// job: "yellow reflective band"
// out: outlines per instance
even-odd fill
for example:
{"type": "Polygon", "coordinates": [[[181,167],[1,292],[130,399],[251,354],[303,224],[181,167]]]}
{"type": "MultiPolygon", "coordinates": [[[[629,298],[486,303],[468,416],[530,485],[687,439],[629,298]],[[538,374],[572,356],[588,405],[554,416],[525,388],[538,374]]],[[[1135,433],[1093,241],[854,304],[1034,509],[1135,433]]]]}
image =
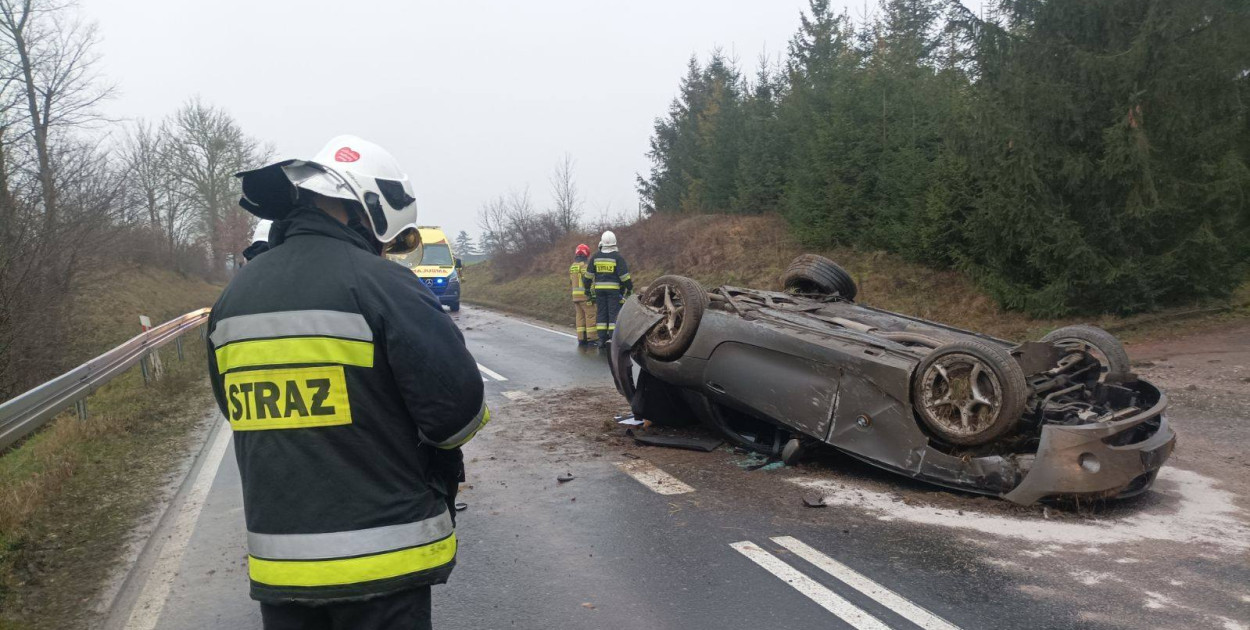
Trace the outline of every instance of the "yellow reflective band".
{"type": "Polygon", "coordinates": [[[463,431],[456,436],[454,436],[447,442],[434,445],[438,448],[443,449],[452,449],[457,448],[463,445],[473,438],[478,432],[488,424],[491,418],[491,413],[488,405],[484,402],[481,409],[469,426],[467,436],[463,431]]]}
{"type": "Polygon", "coordinates": [[[440,567],[454,560],[457,548],[455,533],[442,540],[426,545],[392,552],[353,558],[305,561],[285,561],[269,560],[249,556],[249,576],[254,582],[274,586],[315,587],[354,584],[396,577],[440,567]]]}
{"type": "Polygon", "coordinates": [[[619,275],[619,280],[623,281],[621,282],[627,281],[631,279],[631,273],[627,273],[620,276],[619,275]]]}
{"type": "Polygon", "coordinates": [[[296,429],[352,424],[352,418],[343,366],[325,366],[286,369],[231,372],[225,375],[223,385],[227,402],[227,416],[233,431],[296,429]]]}
{"type": "Polygon", "coordinates": [[[585,295],[585,293],[584,289],[573,289],[572,291],[572,295],[576,296],[580,296],[585,295]]]}
{"type": "Polygon", "coordinates": [[[596,290],[620,290],[620,284],[616,283],[597,283],[592,287],[596,290]]]}
{"type": "Polygon", "coordinates": [[[371,342],[348,340],[324,337],[293,337],[285,338],[237,342],[219,348],[215,351],[219,374],[237,368],[254,366],[327,363],[373,368],[374,348],[371,342]]]}

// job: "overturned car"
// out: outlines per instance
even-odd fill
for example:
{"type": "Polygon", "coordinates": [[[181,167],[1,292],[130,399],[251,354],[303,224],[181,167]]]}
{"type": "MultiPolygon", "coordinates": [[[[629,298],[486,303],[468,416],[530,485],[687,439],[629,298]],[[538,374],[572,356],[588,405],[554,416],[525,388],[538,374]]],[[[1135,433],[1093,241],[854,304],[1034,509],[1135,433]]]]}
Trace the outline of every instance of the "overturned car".
{"type": "Polygon", "coordinates": [[[1069,326],[1050,333],[1039,342],[1016,343],[854,303],[857,289],[848,272],[826,258],[807,254],[796,259],[783,276],[784,293],[722,286],[708,291],[687,277],[664,276],[627,301],[620,313],[609,357],[614,381],[637,415],[661,424],[698,420],[742,446],[794,462],[812,445],[823,443],[876,466],[947,487],[1000,496],[1021,505],[1059,497],[1114,498],[1134,496],[1148,490],[1177,440],[1166,419],[1167,396],[1154,385],[1133,375],[1124,347],[1108,332],[1091,326],[1069,326]]]}

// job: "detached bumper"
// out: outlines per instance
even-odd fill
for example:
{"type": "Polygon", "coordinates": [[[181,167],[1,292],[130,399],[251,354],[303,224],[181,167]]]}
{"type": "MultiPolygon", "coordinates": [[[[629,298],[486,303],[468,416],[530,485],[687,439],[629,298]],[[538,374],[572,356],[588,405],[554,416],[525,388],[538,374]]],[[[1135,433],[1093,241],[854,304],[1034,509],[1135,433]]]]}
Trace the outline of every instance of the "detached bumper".
{"type": "Polygon", "coordinates": [[[1043,429],[1036,457],[1022,481],[1003,497],[1023,506],[1051,496],[1088,496],[1100,498],[1127,497],[1142,493],[1152,485],[1160,468],[1170,455],[1176,443],[1176,435],[1169,425],[1165,413],[1168,402],[1166,396],[1160,392],[1158,400],[1150,409],[1124,419],[1113,422],[1075,426],[1048,425],[1043,429]]]}

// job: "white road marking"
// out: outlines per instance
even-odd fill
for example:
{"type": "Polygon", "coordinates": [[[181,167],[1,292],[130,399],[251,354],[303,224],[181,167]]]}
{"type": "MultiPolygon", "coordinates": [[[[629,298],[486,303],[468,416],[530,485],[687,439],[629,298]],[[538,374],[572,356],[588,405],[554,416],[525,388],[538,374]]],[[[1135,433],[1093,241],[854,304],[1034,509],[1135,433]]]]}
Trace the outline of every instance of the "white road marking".
{"type": "Polygon", "coordinates": [[[183,556],[232,435],[232,431],[227,426],[220,426],[197,475],[180,508],[168,538],[162,546],[157,559],[148,575],[125,626],[125,630],[153,630],[161,616],[183,556]]]}
{"type": "Polygon", "coordinates": [[[859,630],[890,630],[889,626],[821,584],[749,541],[742,541],[729,545],[739,552],[851,626],[859,630]]]}
{"type": "Polygon", "coordinates": [[[876,601],[925,630],[959,630],[959,628],[898,594],[802,542],[792,537],[773,537],[772,541],[844,583],[876,601]]]}
{"type": "Polygon", "coordinates": [[[619,469],[658,494],[665,495],[673,495],[693,492],[695,489],[645,460],[634,460],[626,462],[620,462],[616,464],[619,469]]]}
{"type": "Polygon", "coordinates": [[[501,394],[510,400],[515,401],[527,400],[531,397],[528,393],[521,391],[505,391],[501,394]]]}
{"type": "Polygon", "coordinates": [[[489,376],[497,381],[504,382],[509,380],[507,378],[492,370],[478,363],[479,370],[483,373],[489,376]]]}
{"type": "Polygon", "coordinates": [[[576,335],[529,323],[516,318],[508,317],[504,317],[515,323],[518,323],[529,327],[570,338],[577,339],[576,335]]]}

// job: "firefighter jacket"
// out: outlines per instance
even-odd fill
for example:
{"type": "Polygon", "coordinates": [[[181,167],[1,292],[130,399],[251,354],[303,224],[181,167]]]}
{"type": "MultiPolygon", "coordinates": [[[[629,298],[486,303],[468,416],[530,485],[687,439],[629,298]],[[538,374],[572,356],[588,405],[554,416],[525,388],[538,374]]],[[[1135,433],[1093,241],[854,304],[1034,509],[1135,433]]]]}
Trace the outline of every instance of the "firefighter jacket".
{"type": "Polygon", "coordinates": [[[436,298],[410,270],[375,254],[366,238],[312,207],[303,207],[274,226],[270,250],[240,270],[213,307],[208,330],[208,363],[215,399],[231,425],[243,490],[252,598],[265,602],[356,600],[446,581],[455,563],[457,545],[450,505],[463,471],[459,448],[489,421],[481,377],[458,329],[436,298]]]}
{"type": "Polygon", "coordinates": [[[587,268],[587,260],[580,258],[574,261],[569,270],[572,300],[575,303],[587,301],[589,299],[593,299],[593,290],[588,291],[583,282],[583,277],[587,268]]]}
{"type": "Polygon", "coordinates": [[[583,275],[583,282],[584,288],[597,292],[604,291],[614,291],[626,294],[632,291],[632,280],[626,261],[618,252],[607,252],[599,251],[591,258],[583,275]]]}

